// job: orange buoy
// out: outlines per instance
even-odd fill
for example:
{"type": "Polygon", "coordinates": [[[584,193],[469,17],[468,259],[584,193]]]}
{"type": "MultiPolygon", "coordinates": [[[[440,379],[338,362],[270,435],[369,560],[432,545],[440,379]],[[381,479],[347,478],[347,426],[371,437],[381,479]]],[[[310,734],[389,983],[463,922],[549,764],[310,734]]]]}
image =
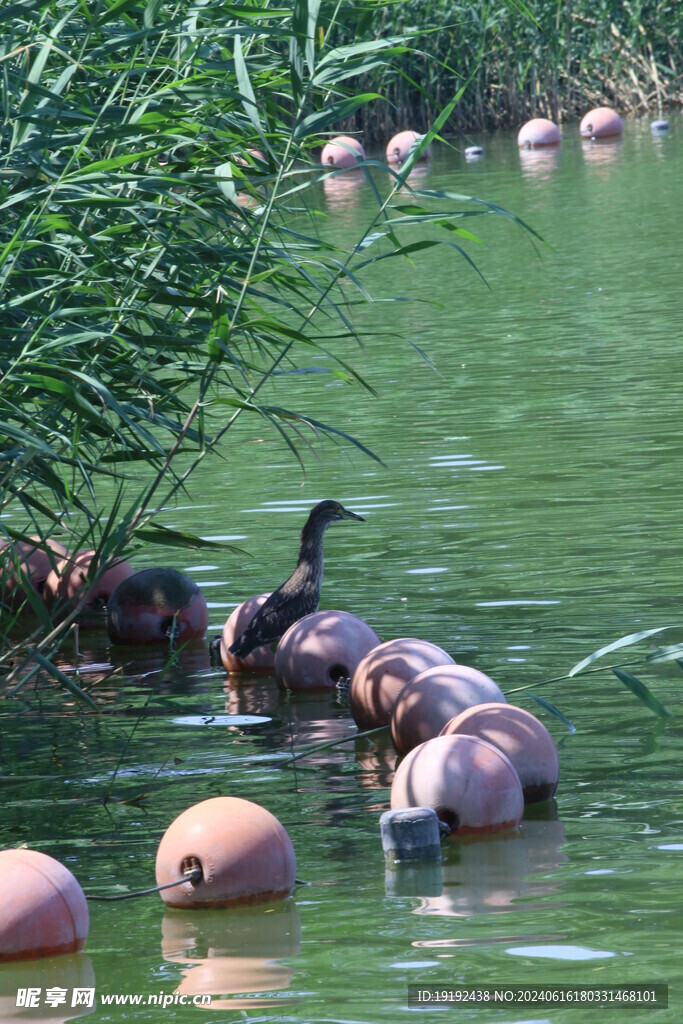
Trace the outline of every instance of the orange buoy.
{"type": "Polygon", "coordinates": [[[486,834],[517,827],[521,822],[524,806],[522,788],[515,769],[501,750],[486,741],[465,734],[432,738],[414,748],[399,764],[391,788],[391,809],[420,806],[432,807],[456,835],[486,834]]]}
{"type": "Polygon", "coordinates": [[[107,607],[107,626],[110,639],[115,643],[132,644],[165,643],[173,636],[178,644],[203,637],[208,624],[208,612],[205,598],[196,583],[183,573],[171,568],[150,568],[136,572],[120,582],[110,597],[107,607]]]}
{"type": "Polygon", "coordinates": [[[238,658],[230,652],[229,648],[237,638],[242,634],[257,612],[271,594],[265,593],[247,599],[235,608],[226,621],[221,638],[220,647],[220,655],[222,663],[227,672],[256,671],[271,671],[274,665],[275,655],[270,644],[264,645],[251,651],[245,658],[238,658]]]}
{"type": "Polygon", "coordinates": [[[444,651],[434,644],[415,638],[399,638],[382,644],[370,651],[359,663],[354,673],[350,690],[350,701],[351,711],[358,728],[363,730],[389,724],[395,703],[403,687],[421,672],[436,665],[454,664],[453,659],[444,651]]]}
{"type": "Polygon", "coordinates": [[[12,609],[16,609],[27,599],[26,586],[28,585],[35,594],[42,596],[45,589],[46,581],[61,555],[59,542],[42,542],[36,537],[36,544],[16,540],[12,545],[4,539],[0,543],[1,562],[0,577],[4,602],[12,609]]]}
{"type": "Polygon", "coordinates": [[[549,119],[543,118],[534,118],[524,124],[518,133],[518,148],[532,148],[559,144],[561,140],[561,134],[557,125],[549,119]]]}
{"type": "Polygon", "coordinates": [[[87,903],[80,885],[71,872],[58,861],[41,852],[21,848],[0,851],[0,870],[3,880],[2,911],[0,915],[0,962],[54,956],[83,950],[88,933],[89,917],[87,903]]]}
{"type": "Polygon", "coordinates": [[[340,136],[334,138],[324,146],[321,155],[321,165],[342,168],[350,168],[365,160],[364,148],[358,139],[347,136],[340,136]]]}
{"type": "MultiPolygon", "coordinates": [[[[386,163],[402,165],[408,157],[412,148],[421,137],[420,133],[413,130],[405,130],[396,134],[391,138],[386,147],[386,163]]],[[[420,156],[419,160],[425,160],[429,158],[430,154],[430,147],[427,147],[420,156]]]]}
{"type": "Polygon", "coordinates": [[[591,110],[584,116],[580,124],[580,133],[582,137],[596,139],[622,135],[623,125],[621,117],[612,108],[600,107],[591,110]]]}
{"type": "Polygon", "coordinates": [[[188,868],[200,867],[202,877],[196,882],[189,881],[161,892],[162,899],[169,906],[189,909],[263,902],[283,898],[290,894],[295,882],[296,858],[290,838],[277,818],[260,805],[236,797],[215,797],[203,801],[187,809],[174,820],[162,838],[156,858],[156,876],[158,886],[178,880],[188,868]]]}
{"type": "Polygon", "coordinates": [[[393,710],[391,721],[392,739],[398,753],[405,754],[419,744],[438,735],[447,722],[467,708],[489,702],[506,702],[501,690],[491,678],[476,669],[458,664],[433,666],[419,674],[401,690],[393,710]]]}
{"type": "Polygon", "coordinates": [[[555,793],[559,777],[559,759],[553,739],[543,723],[531,713],[519,707],[505,703],[492,702],[480,704],[465,710],[449,721],[443,728],[441,735],[464,734],[475,736],[493,744],[507,756],[519,776],[526,802],[535,802],[550,799],[555,793]]]}
{"type": "Polygon", "coordinates": [[[334,688],[340,680],[352,678],[358,664],[365,655],[380,644],[380,639],[367,623],[351,614],[341,611],[319,611],[303,617],[292,625],[280,640],[275,657],[275,675],[279,688],[293,690],[334,688]]]}
{"type": "Polygon", "coordinates": [[[64,557],[50,573],[45,583],[44,594],[46,602],[64,604],[66,609],[74,605],[85,589],[87,589],[87,600],[83,609],[84,613],[97,609],[108,603],[112,593],[121,581],[132,575],[135,571],[130,563],[122,559],[117,561],[109,568],[104,571],[95,584],[87,585],[93,560],[96,556],[96,550],[86,549],[69,556],[64,557]]]}

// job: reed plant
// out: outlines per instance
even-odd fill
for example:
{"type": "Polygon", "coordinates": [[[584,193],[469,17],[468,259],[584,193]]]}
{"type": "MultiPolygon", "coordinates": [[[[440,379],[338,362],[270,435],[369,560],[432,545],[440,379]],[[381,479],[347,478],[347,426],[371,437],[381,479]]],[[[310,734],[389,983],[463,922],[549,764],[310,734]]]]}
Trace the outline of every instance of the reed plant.
{"type": "MultiPolygon", "coordinates": [[[[624,112],[662,112],[666,106],[683,103],[681,72],[682,24],[679,5],[668,0],[564,0],[531,0],[526,4],[509,1],[404,0],[376,8],[371,25],[375,34],[410,34],[414,44],[397,68],[374,69],[360,87],[380,91],[387,101],[378,109],[360,108],[346,126],[379,143],[407,125],[418,129],[430,123],[454,89],[467,82],[467,89],[443,130],[457,133],[501,127],[517,127],[531,117],[544,116],[559,122],[580,117],[593,106],[610,105],[624,112]]],[[[350,11],[346,15],[350,37],[357,29],[357,17],[350,11]]]]}
{"type": "MultiPolygon", "coordinates": [[[[281,402],[292,373],[316,388],[323,368],[351,388],[367,387],[352,358],[360,338],[348,310],[370,298],[362,282],[363,269],[380,259],[407,257],[438,242],[405,234],[433,220],[451,252],[461,255],[473,234],[457,227],[459,217],[505,212],[494,206],[445,193],[413,192],[412,206],[394,201],[414,162],[456,108],[457,88],[387,193],[381,194],[366,164],[367,184],[377,198],[376,213],[349,249],[299,231],[302,209],[315,210],[320,179],[339,172],[319,167],[319,147],[343,120],[380,97],[357,83],[411,53],[409,35],[370,31],[377,8],[370,0],[353,8],[368,18],[354,30],[336,21],[345,6],[300,0],[287,8],[262,2],[233,7],[200,0],[23,0],[0,8],[0,63],[3,117],[0,129],[0,506],[5,575],[22,577],[12,547],[34,533],[43,547],[54,537],[73,550],[85,546],[97,549],[96,574],[136,543],[207,545],[200,538],[166,530],[154,521],[156,510],[171,503],[201,461],[224,446],[238,416],[264,418],[298,460],[308,444],[322,440],[370,451],[362,441],[281,402]]],[[[80,608],[54,622],[31,594],[28,601],[38,619],[35,629],[14,639],[22,620],[1,582],[0,663],[8,693],[45,668],[67,688],[70,684],[45,657],[66,635],[80,608]]]]}

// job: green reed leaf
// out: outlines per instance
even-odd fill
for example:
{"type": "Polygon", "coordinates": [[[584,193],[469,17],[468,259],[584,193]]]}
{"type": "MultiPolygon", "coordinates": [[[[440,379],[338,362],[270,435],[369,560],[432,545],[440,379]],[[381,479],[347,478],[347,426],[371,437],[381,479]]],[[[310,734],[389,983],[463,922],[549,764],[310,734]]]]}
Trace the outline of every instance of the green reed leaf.
{"type": "Polygon", "coordinates": [[[185,531],[181,531],[155,524],[134,529],[134,536],[139,540],[149,543],[170,547],[181,548],[229,551],[240,554],[245,554],[239,547],[222,542],[207,540],[185,531]]]}
{"type": "Polygon", "coordinates": [[[570,720],[551,702],[544,698],[537,695],[529,689],[528,694],[542,707],[561,722],[573,735],[576,731],[576,728],[570,720]]]}
{"type": "Polygon", "coordinates": [[[578,663],[569,671],[568,676],[570,678],[577,675],[596,661],[605,655],[628,646],[631,646],[651,636],[670,628],[670,626],[663,626],[637,632],[623,637],[601,648],[578,663]]]}
{"type": "Polygon", "coordinates": [[[612,670],[615,676],[644,704],[657,715],[664,718],[671,717],[671,712],[658,701],[644,683],[632,674],[619,668],[614,667],[612,670]]]}

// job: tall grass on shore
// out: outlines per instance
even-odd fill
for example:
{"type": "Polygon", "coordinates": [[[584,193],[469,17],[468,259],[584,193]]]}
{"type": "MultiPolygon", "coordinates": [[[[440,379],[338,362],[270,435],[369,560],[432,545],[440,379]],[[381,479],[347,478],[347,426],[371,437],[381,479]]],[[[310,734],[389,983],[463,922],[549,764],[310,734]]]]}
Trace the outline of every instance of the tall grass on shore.
{"type": "MultiPolygon", "coordinates": [[[[681,60],[683,22],[679,4],[666,0],[529,0],[524,13],[515,2],[432,0],[406,0],[377,7],[371,19],[374,34],[410,34],[414,46],[399,64],[400,75],[387,68],[375,69],[361,82],[362,88],[380,92],[387,102],[358,110],[346,127],[363,133],[368,141],[385,141],[395,130],[429,124],[456,88],[466,82],[468,87],[444,129],[456,133],[518,125],[531,117],[544,116],[559,122],[580,117],[593,106],[608,105],[625,112],[661,112],[665,106],[683,103],[681,60]]],[[[359,19],[350,12],[344,14],[349,33],[357,32],[359,19]]],[[[367,28],[368,14],[361,15],[367,28]]]]}
{"type": "MultiPolygon", "coordinates": [[[[421,248],[444,243],[458,258],[474,236],[457,226],[458,218],[505,213],[494,205],[447,194],[412,191],[421,207],[393,201],[419,153],[406,162],[388,193],[382,196],[367,168],[367,185],[377,197],[376,213],[351,247],[344,248],[297,229],[303,208],[315,213],[320,180],[340,172],[319,167],[320,146],[344,118],[379,97],[358,87],[359,79],[409,52],[404,36],[356,37],[340,48],[334,20],[340,5],[298,0],[289,8],[155,0],[24,0],[0,7],[0,66],[3,114],[0,134],[0,538],[7,543],[0,561],[0,669],[8,693],[48,666],[44,655],[65,638],[79,608],[54,623],[38,599],[29,602],[38,620],[28,639],[6,585],[19,575],[11,546],[33,534],[62,541],[69,549],[97,548],[99,571],[137,543],[206,546],[202,539],[168,531],[155,522],[156,511],[172,502],[200,462],[233,440],[233,425],[247,416],[265,421],[295,457],[326,441],[372,454],[364,442],[287,405],[287,385],[293,378],[317,389],[323,371],[353,390],[367,388],[353,362],[361,338],[348,310],[371,299],[362,282],[364,268],[380,259],[415,257],[421,248]],[[443,241],[407,238],[432,220],[443,241]]],[[[456,104],[452,96],[433,126],[438,132],[456,104]]]]}

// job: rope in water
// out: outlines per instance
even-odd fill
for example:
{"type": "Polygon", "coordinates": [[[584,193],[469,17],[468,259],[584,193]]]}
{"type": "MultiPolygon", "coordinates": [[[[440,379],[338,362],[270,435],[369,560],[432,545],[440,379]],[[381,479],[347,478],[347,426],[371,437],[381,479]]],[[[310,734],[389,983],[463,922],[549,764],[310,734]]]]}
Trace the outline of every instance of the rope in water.
{"type": "Polygon", "coordinates": [[[90,901],[116,901],[134,898],[160,892],[160,891],[183,884],[189,881],[195,883],[200,881],[203,873],[198,865],[187,870],[181,878],[176,881],[145,889],[117,895],[92,895],[86,894],[86,899],[90,901]]]}

